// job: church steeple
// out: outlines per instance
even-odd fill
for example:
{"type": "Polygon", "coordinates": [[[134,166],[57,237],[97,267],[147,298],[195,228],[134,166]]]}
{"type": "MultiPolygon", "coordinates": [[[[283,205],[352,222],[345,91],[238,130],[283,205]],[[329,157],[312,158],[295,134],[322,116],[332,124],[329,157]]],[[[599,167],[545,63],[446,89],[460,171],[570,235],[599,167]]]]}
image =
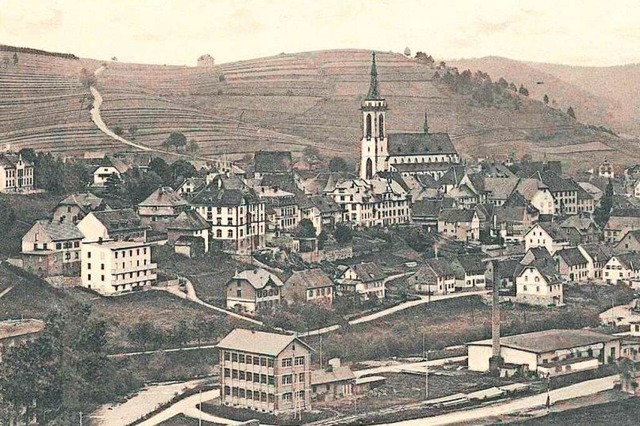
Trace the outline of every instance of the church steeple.
{"type": "Polygon", "coordinates": [[[377,72],[376,59],[376,55],[374,51],[372,54],[372,60],[371,73],[370,71],[371,78],[369,91],[366,99],[375,100],[380,99],[378,87],[377,72]]]}

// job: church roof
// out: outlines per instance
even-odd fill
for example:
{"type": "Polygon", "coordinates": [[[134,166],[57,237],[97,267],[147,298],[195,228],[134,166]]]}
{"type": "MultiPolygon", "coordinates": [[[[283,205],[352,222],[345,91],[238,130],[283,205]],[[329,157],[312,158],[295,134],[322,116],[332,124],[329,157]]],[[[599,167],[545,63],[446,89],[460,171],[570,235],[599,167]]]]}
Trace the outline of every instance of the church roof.
{"type": "Polygon", "coordinates": [[[371,78],[370,86],[368,94],[366,100],[376,100],[381,99],[378,88],[376,59],[376,55],[374,51],[372,54],[371,78]]]}
{"type": "Polygon", "coordinates": [[[458,154],[447,133],[435,133],[413,132],[411,133],[390,133],[388,136],[388,150],[390,156],[411,155],[453,154],[458,154]]]}

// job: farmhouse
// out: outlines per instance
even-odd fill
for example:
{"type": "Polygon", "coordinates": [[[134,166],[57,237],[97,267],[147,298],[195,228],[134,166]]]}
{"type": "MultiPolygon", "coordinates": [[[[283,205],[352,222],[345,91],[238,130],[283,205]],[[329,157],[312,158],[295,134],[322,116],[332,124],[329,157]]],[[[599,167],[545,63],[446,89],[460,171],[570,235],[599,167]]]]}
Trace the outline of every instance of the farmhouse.
{"type": "Polygon", "coordinates": [[[170,187],[160,187],[138,204],[138,214],[145,225],[149,225],[154,222],[168,222],[177,217],[180,213],[188,208],[188,203],[180,194],[176,192],[170,187]]]}
{"type": "Polygon", "coordinates": [[[603,278],[607,284],[625,284],[636,287],[640,280],[640,253],[626,253],[622,254],[615,254],[608,260],[603,269],[603,278]]]}
{"type": "Polygon", "coordinates": [[[479,240],[480,226],[479,216],[475,210],[462,210],[454,208],[452,209],[443,209],[438,216],[438,232],[447,238],[463,241],[470,241],[479,240]]]}
{"type": "Polygon", "coordinates": [[[539,260],[523,266],[516,278],[516,302],[519,303],[543,306],[559,306],[563,305],[563,284],[556,269],[553,261],[539,260]]]}
{"type": "Polygon", "coordinates": [[[209,233],[210,225],[196,210],[186,210],[181,213],[167,225],[167,234],[169,243],[174,243],[181,237],[192,237],[201,238],[202,249],[205,253],[209,251],[209,233]]]}
{"type": "Polygon", "coordinates": [[[640,252],[640,229],[637,229],[628,231],[624,237],[617,243],[615,247],[616,251],[623,252],[640,252]]]}
{"type": "Polygon", "coordinates": [[[329,361],[329,366],[323,370],[312,370],[311,375],[312,400],[327,401],[339,400],[349,398],[354,395],[356,378],[354,374],[348,366],[341,366],[340,359],[334,358],[329,361]]]}
{"type": "Polygon", "coordinates": [[[77,276],[80,270],[80,244],[84,236],[74,224],[68,222],[41,220],[36,222],[22,238],[22,252],[23,268],[41,276],[54,276],[58,275],[77,276]]]}
{"type": "Polygon", "coordinates": [[[640,229],[640,209],[634,208],[614,208],[611,212],[609,220],[605,226],[604,235],[605,243],[616,244],[631,230],[640,229]]]}
{"type": "Polygon", "coordinates": [[[374,263],[370,262],[347,266],[340,274],[336,280],[336,290],[342,294],[354,293],[358,294],[365,300],[385,299],[386,295],[385,281],[387,277],[385,273],[374,263]]]}
{"type": "Polygon", "coordinates": [[[538,247],[545,247],[549,253],[553,255],[557,251],[565,247],[570,246],[570,238],[565,229],[553,223],[547,222],[539,222],[532,227],[524,236],[525,250],[538,247]]]}
{"type": "MultiPolygon", "coordinates": [[[[598,368],[600,365],[614,363],[620,356],[621,338],[602,334],[587,330],[575,330],[554,329],[505,337],[500,338],[500,353],[505,363],[519,365],[523,371],[532,371],[544,376],[549,375],[554,376],[578,371],[598,368]]],[[[492,355],[492,343],[491,339],[467,343],[468,351],[468,370],[485,372],[489,370],[489,360],[492,355]]]]}
{"type": "Polygon", "coordinates": [[[220,367],[221,404],[274,413],[283,413],[308,410],[311,408],[311,361],[310,356],[312,349],[305,343],[294,336],[242,329],[235,329],[218,343],[220,367]]]}
{"type": "Polygon", "coordinates": [[[440,295],[455,292],[456,288],[456,273],[449,259],[441,259],[426,259],[424,265],[420,266],[414,275],[408,278],[407,281],[417,293],[432,295],[440,295]]]}
{"type": "Polygon", "coordinates": [[[554,256],[558,266],[558,270],[563,279],[570,281],[582,282],[586,281],[589,277],[588,261],[579,249],[575,247],[565,248],[556,252],[554,256]]]}
{"type": "Polygon", "coordinates": [[[330,306],[333,302],[335,290],[334,284],[330,277],[324,273],[321,269],[317,268],[300,271],[294,271],[290,277],[284,283],[283,297],[289,302],[298,303],[311,302],[318,303],[330,306]]]}
{"type": "Polygon", "coordinates": [[[88,191],[87,193],[79,193],[70,195],[58,203],[52,213],[52,221],[64,221],[76,224],[88,214],[93,211],[98,211],[109,210],[110,208],[102,198],[98,197],[88,191]]]}

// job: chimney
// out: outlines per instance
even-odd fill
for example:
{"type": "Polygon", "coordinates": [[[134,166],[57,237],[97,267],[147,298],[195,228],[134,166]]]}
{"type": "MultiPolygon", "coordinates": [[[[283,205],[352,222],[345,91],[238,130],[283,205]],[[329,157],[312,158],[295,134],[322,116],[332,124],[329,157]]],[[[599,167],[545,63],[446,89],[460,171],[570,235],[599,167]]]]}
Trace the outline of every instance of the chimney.
{"type": "MultiPolygon", "coordinates": [[[[499,286],[499,282],[496,282],[494,273],[494,279],[492,291],[492,355],[489,361],[490,372],[495,376],[500,376],[500,369],[503,365],[504,361],[501,355],[500,336],[501,332],[500,327],[500,309],[499,286]]],[[[494,262],[494,272],[496,267],[494,262]]]]}

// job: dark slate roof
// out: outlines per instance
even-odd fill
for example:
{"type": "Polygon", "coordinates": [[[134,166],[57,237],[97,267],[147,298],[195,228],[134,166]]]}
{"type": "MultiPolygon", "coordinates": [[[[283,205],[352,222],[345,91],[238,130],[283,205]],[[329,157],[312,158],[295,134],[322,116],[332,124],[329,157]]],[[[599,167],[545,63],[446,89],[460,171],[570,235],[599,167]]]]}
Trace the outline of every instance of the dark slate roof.
{"type": "Polygon", "coordinates": [[[640,270],[640,253],[624,253],[617,255],[613,256],[627,269],[640,270]]]}
{"type": "Polygon", "coordinates": [[[455,257],[454,263],[457,263],[462,269],[462,270],[468,274],[483,274],[486,268],[485,262],[483,261],[484,257],[480,255],[472,254],[467,255],[460,255],[455,257]]]}
{"type": "Polygon", "coordinates": [[[460,165],[450,165],[447,171],[438,181],[441,185],[458,185],[464,176],[465,175],[464,166],[460,165]]]}
{"type": "Polygon", "coordinates": [[[422,187],[426,188],[435,189],[439,189],[442,185],[431,176],[432,175],[426,174],[420,174],[415,176],[415,179],[420,183],[422,187]]]}
{"type": "Polygon", "coordinates": [[[600,243],[589,243],[587,244],[582,244],[580,245],[589,256],[596,262],[604,262],[608,261],[611,257],[611,253],[606,246],[600,243]]]}
{"type": "Polygon", "coordinates": [[[209,223],[195,210],[188,210],[180,213],[167,227],[168,230],[185,230],[196,231],[200,230],[209,229],[210,227],[209,223]]]}
{"type": "Polygon", "coordinates": [[[199,245],[204,246],[204,240],[203,238],[199,236],[186,235],[182,235],[175,241],[174,245],[179,246],[192,246],[199,245]]]}
{"type": "Polygon", "coordinates": [[[188,205],[187,201],[178,193],[173,190],[173,188],[166,186],[164,186],[157,189],[144,200],[138,204],[139,206],[148,207],[160,206],[177,207],[183,207],[188,205]]]}
{"type": "Polygon", "coordinates": [[[255,172],[258,173],[287,173],[291,172],[293,163],[291,152],[287,151],[257,151],[254,156],[255,172]]]}
{"type": "Polygon", "coordinates": [[[529,249],[525,255],[521,263],[525,260],[527,256],[531,256],[533,261],[541,260],[545,260],[553,262],[553,258],[549,252],[545,247],[535,247],[529,249]]]}
{"type": "Polygon", "coordinates": [[[444,209],[438,217],[438,220],[444,221],[448,223],[452,223],[471,222],[475,213],[475,210],[448,209],[444,209]]]}
{"type": "Polygon", "coordinates": [[[145,229],[149,228],[143,225],[140,218],[133,209],[121,209],[119,210],[112,210],[93,212],[92,213],[107,229],[108,233],[126,230],[136,230],[145,229]]]}
{"type": "Polygon", "coordinates": [[[69,206],[78,206],[83,212],[87,213],[90,211],[98,210],[106,208],[106,204],[103,204],[103,199],[98,197],[91,193],[77,193],[70,195],[61,201],[58,205],[69,206]]]}
{"type": "Polygon", "coordinates": [[[439,216],[442,206],[442,200],[424,199],[415,202],[412,206],[412,217],[429,217],[436,218],[439,216]]]}
{"type": "Polygon", "coordinates": [[[424,265],[419,267],[417,271],[415,275],[422,278],[431,277],[435,278],[441,276],[455,276],[455,271],[451,264],[451,259],[445,258],[432,258],[425,260],[424,265]]]}
{"type": "Polygon", "coordinates": [[[524,265],[522,269],[519,273],[520,276],[524,270],[528,268],[535,267],[541,274],[549,284],[561,282],[561,277],[556,269],[556,265],[553,259],[549,260],[543,259],[532,261],[529,265],[524,265]]]}
{"type": "Polygon", "coordinates": [[[536,161],[532,161],[528,162],[523,162],[515,164],[508,168],[519,177],[527,178],[533,175],[538,172],[551,171],[559,175],[562,173],[562,167],[560,161],[550,161],[546,162],[536,161]]]}
{"type": "Polygon", "coordinates": [[[538,225],[555,241],[569,241],[570,237],[567,232],[567,228],[561,228],[558,224],[550,222],[539,222],[538,225]]]}
{"type": "Polygon", "coordinates": [[[611,212],[610,217],[640,217],[640,209],[636,208],[614,208],[611,212]]]}
{"type": "Polygon", "coordinates": [[[444,171],[448,170],[452,166],[448,163],[423,163],[419,162],[417,163],[397,163],[391,164],[391,167],[401,173],[404,172],[410,173],[413,172],[444,171]]]}
{"type": "Polygon", "coordinates": [[[311,202],[323,213],[327,213],[338,212],[342,211],[340,206],[332,199],[328,197],[324,197],[319,195],[315,195],[310,197],[311,202]]]}
{"type": "Polygon", "coordinates": [[[0,154],[0,166],[7,168],[15,168],[18,161],[22,160],[26,167],[32,167],[31,163],[23,159],[22,159],[20,155],[12,154],[0,154]]]}
{"type": "Polygon", "coordinates": [[[293,173],[290,172],[288,173],[268,174],[263,177],[260,183],[260,186],[283,189],[284,190],[292,192],[298,190],[293,173]]]}
{"type": "Polygon", "coordinates": [[[494,276],[502,278],[509,277],[514,279],[521,266],[520,259],[512,258],[508,259],[494,260],[492,261],[494,270],[494,276]]]}
{"type": "Polygon", "coordinates": [[[519,206],[500,206],[495,208],[494,213],[495,214],[497,223],[518,223],[522,222],[526,212],[530,215],[534,215],[538,212],[536,208],[532,206],[525,207],[519,206]]]}
{"type": "Polygon", "coordinates": [[[389,155],[393,156],[410,155],[447,154],[456,154],[457,152],[447,133],[431,133],[418,132],[414,133],[390,133],[388,136],[388,145],[389,155]]]}
{"type": "Polygon", "coordinates": [[[219,207],[228,207],[237,206],[246,203],[246,204],[259,203],[259,199],[254,190],[250,188],[234,179],[227,179],[218,177],[200,191],[186,195],[191,205],[201,205],[219,207]]]}
{"type": "Polygon", "coordinates": [[[566,248],[555,253],[555,255],[560,257],[568,266],[573,266],[587,264],[588,261],[583,255],[578,248],[573,247],[571,248],[566,248]]]}
{"type": "Polygon", "coordinates": [[[579,185],[570,179],[566,179],[562,177],[558,174],[552,171],[548,170],[544,172],[538,172],[530,177],[536,178],[543,182],[547,186],[551,192],[572,191],[578,191],[579,185]]]}

